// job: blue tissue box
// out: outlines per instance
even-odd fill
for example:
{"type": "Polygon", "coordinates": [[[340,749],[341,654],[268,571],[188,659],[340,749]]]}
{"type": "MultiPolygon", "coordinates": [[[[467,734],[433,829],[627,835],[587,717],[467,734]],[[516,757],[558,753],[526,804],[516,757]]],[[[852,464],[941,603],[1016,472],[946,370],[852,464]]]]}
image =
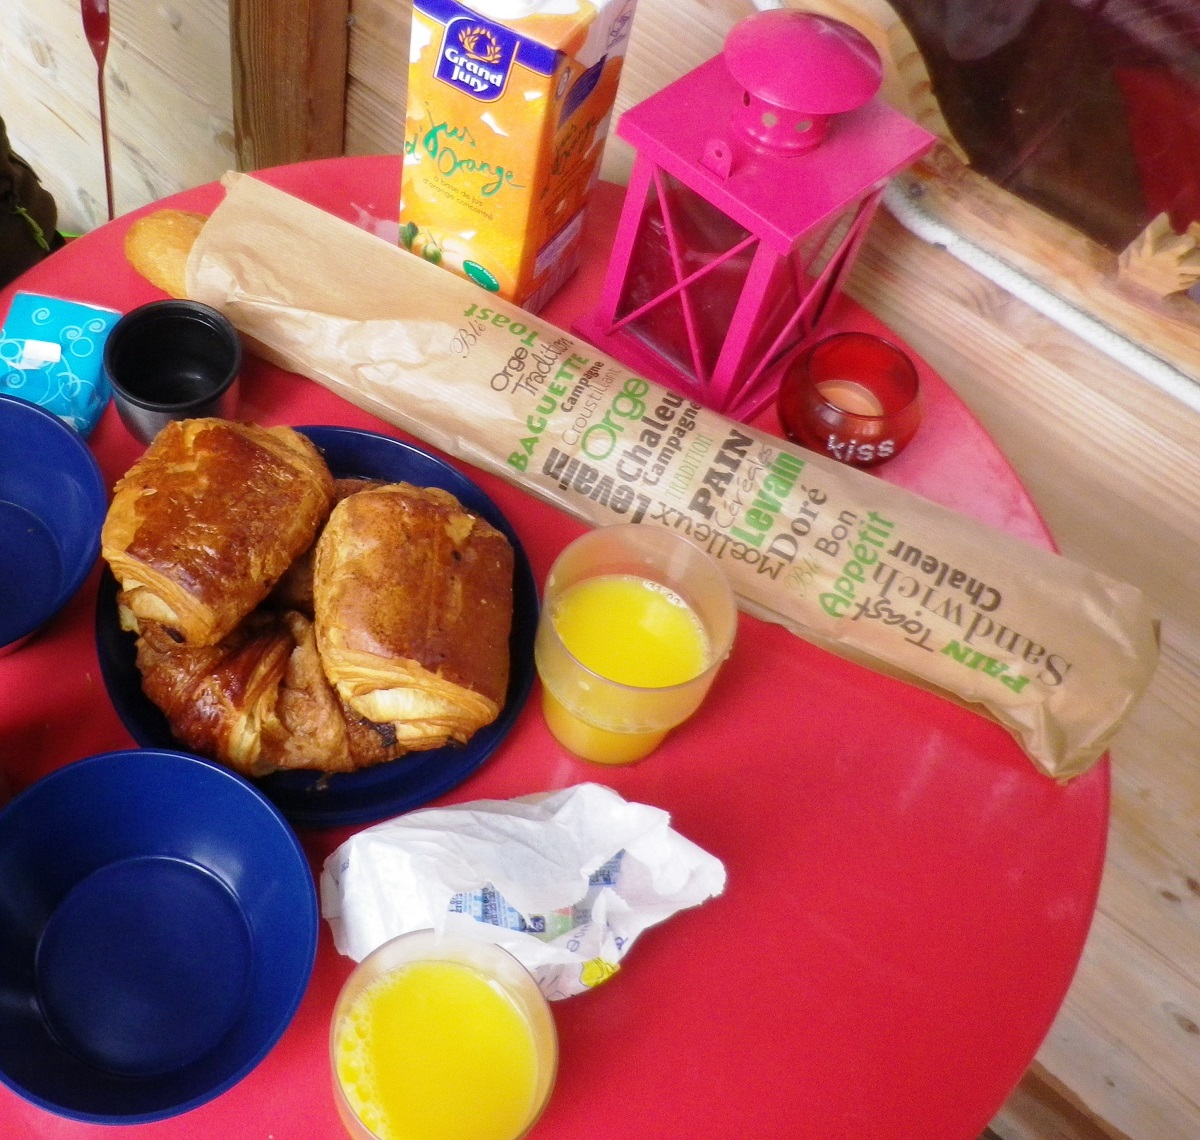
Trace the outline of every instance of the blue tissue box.
{"type": "Polygon", "coordinates": [[[102,369],[104,343],[122,314],[116,311],[38,294],[18,292],[14,297],[0,336],[0,392],[27,400],[52,411],[85,437],[94,429],[112,394],[102,369]]]}

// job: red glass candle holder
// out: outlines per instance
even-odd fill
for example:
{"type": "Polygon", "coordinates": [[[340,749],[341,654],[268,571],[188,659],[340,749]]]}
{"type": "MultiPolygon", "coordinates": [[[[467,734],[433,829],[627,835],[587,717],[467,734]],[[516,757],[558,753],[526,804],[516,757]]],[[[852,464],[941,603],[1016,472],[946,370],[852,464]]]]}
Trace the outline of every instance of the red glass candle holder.
{"type": "Polygon", "coordinates": [[[853,466],[871,467],[897,455],[909,443],[921,423],[922,413],[918,373],[909,356],[897,346],[870,333],[848,332],[831,335],[800,349],[784,366],[778,398],[778,412],[787,437],[806,447],[853,466]]]}

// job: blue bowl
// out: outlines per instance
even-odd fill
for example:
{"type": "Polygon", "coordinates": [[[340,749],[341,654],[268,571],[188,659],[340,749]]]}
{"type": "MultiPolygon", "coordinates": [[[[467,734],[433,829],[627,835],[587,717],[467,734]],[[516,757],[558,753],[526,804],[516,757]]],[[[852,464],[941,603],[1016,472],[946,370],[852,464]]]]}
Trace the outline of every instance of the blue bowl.
{"type": "Polygon", "coordinates": [[[234,1085],[260,1062],[288,1026],[307,987],[317,949],[318,915],[314,879],[296,837],[275,807],[237,774],[197,757],[169,751],[129,750],[85,758],[43,777],[0,811],[0,1080],[26,1099],[63,1117],[108,1124],[131,1124],[165,1119],[204,1103],[234,1085]]]}
{"type": "Polygon", "coordinates": [[[21,398],[0,394],[0,653],[14,649],[52,617],[76,594],[96,561],[100,548],[100,532],[107,506],[107,494],[101,472],[84,439],[54,414],[21,398]]]}

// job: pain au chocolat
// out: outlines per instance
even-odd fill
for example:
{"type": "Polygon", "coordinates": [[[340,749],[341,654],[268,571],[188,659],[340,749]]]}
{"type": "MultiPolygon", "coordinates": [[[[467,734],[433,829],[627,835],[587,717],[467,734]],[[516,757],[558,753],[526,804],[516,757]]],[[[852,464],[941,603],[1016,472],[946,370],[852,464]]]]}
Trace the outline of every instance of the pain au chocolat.
{"type": "Polygon", "coordinates": [[[145,622],[159,623],[175,642],[193,647],[216,645],[260,603],[295,559],[312,543],[331,506],[334,480],[319,452],[306,437],[288,427],[267,428],[218,419],[194,419],[169,424],[117,485],[102,531],[102,555],[119,583],[122,627],[136,631],[145,622]]]}
{"type": "Polygon", "coordinates": [[[512,618],[513,550],[506,537],[444,490],[397,483],[351,495],[335,507],[317,543],[314,567],[314,608],[317,645],[327,678],[349,709],[370,723],[391,725],[398,740],[411,750],[435,749],[452,740],[463,741],[496,718],[505,699],[509,670],[509,635],[512,618]]]}

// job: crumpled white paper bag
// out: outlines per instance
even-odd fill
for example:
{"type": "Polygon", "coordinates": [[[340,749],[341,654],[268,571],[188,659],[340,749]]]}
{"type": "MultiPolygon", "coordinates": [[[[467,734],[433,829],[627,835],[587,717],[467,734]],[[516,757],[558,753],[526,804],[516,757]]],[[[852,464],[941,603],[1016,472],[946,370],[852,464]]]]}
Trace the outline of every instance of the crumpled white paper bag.
{"type": "Polygon", "coordinates": [[[670,828],[670,816],[659,808],[626,801],[611,788],[588,782],[562,790],[510,800],[482,800],[447,808],[418,810],[367,828],[351,837],[327,858],[321,877],[322,908],[339,951],[359,962],[384,941],[416,929],[454,929],[502,945],[530,970],[546,997],[554,1000],[584,991],[611,976],[637,936],[650,926],[724,891],[724,864],[670,828]]]}

